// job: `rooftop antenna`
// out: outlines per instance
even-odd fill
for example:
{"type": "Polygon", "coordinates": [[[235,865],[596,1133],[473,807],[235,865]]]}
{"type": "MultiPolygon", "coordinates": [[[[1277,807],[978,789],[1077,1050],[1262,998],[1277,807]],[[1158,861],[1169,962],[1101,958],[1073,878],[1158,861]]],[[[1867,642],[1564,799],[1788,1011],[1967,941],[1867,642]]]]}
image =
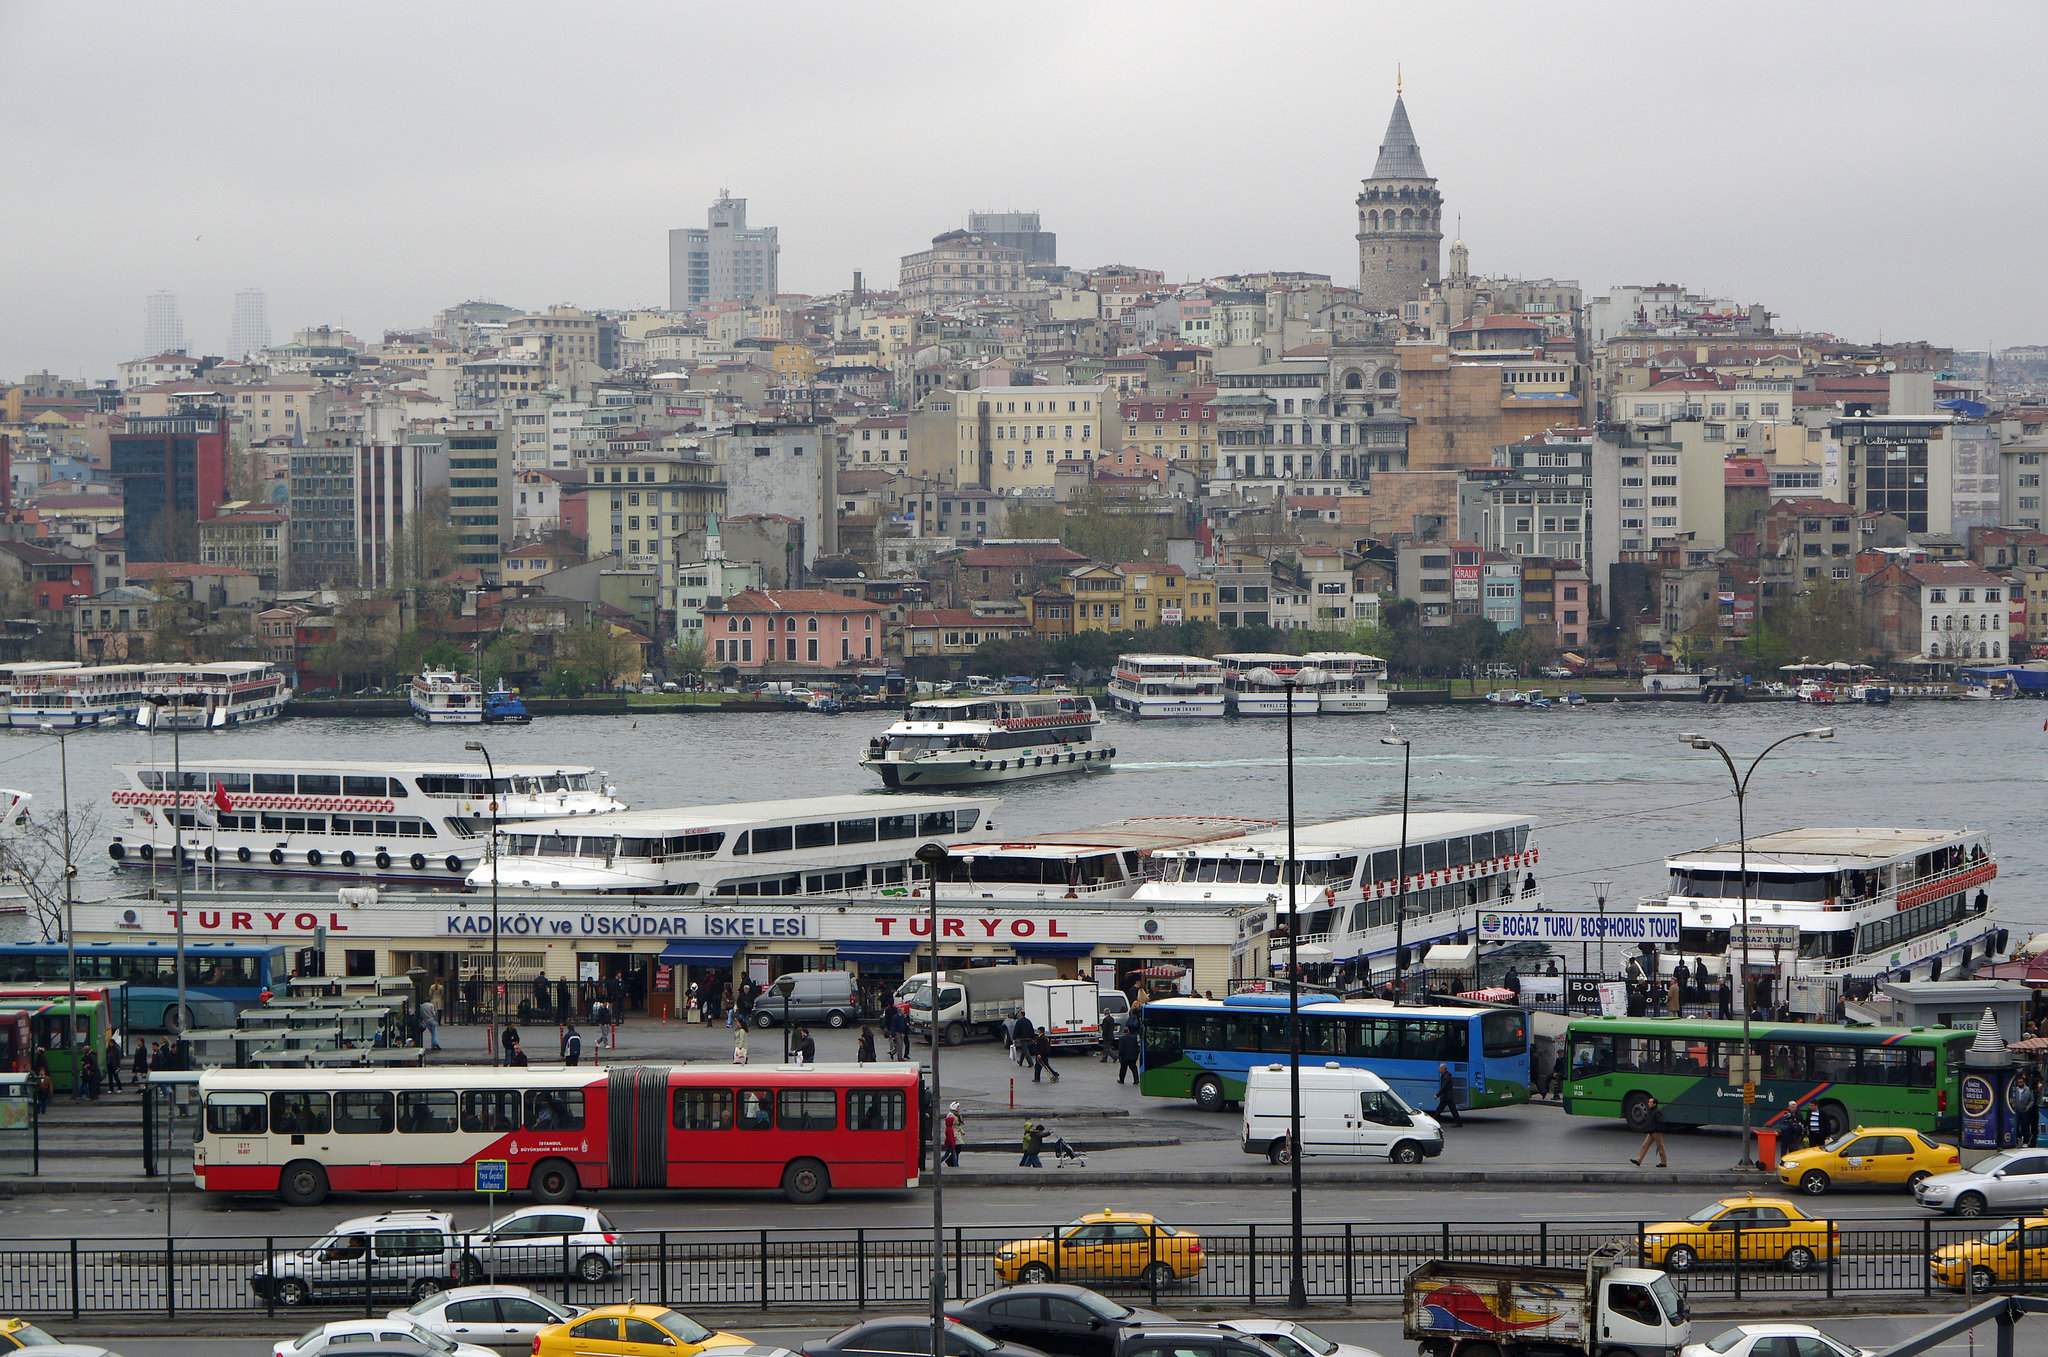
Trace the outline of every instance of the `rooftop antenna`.
{"type": "Polygon", "coordinates": [[[1397,62],[1397,96],[1401,95],[1403,85],[1401,67],[1401,63],[1397,62]]]}

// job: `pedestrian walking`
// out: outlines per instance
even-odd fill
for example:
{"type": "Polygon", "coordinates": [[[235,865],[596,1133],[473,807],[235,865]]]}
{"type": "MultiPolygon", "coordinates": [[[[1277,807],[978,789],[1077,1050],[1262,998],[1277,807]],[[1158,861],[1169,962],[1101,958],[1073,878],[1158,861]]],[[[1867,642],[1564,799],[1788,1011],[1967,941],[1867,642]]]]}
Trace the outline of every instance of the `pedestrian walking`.
{"type": "Polygon", "coordinates": [[[1563,1094],[1563,1088],[1568,1076],[1566,1044],[1561,1040],[1557,1045],[1553,1071],[1553,1083],[1557,1099],[1561,1102],[1563,1094]]]}
{"type": "Polygon", "coordinates": [[[121,1077],[122,1053],[118,1036],[111,1031],[107,1037],[104,1067],[108,1092],[120,1092],[123,1088],[121,1077]]]}
{"type": "Polygon", "coordinates": [[[1437,1100],[1431,1114],[1440,1118],[1448,1115],[1451,1125],[1462,1127],[1462,1118],[1456,1103],[1453,1077],[1446,1063],[1440,1062],[1437,1100]]]}
{"type": "Polygon", "coordinates": [[[146,1084],[149,1071],[149,1058],[147,1045],[144,1039],[138,1037],[131,1064],[132,1082],[139,1092],[146,1084]]]}
{"type": "Polygon", "coordinates": [[[555,983],[555,1002],[554,1006],[558,1021],[566,1021],[571,1011],[571,1001],[569,989],[565,978],[558,977],[555,983]]]}
{"type": "Polygon", "coordinates": [[[31,1057],[30,1072],[35,1088],[36,1108],[39,1115],[47,1112],[53,1085],[48,1066],[47,1050],[43,1045],[36,1045],[31,1057]]]}
{"type": "MultiPolygon", "coordinates": [[[[441,981],[437,980],[429,987],[428,1000],[434,1007],[437,1014],[444,1009],[444,991],[441,981]]],[[[544,994],[541,1000],[541,1006],[545,1007],[545,999],[544,994]]]]}
{"type": "Polygon", "coordinates": [[[1119,1025],[1118,1050],[1119,1064],[1118,1083],[1123,1085],[1125,1073],[1129,1073],[1134,1086],[1139,1080],[1139,1062],[1142,1048],[1136,1024],[1128,1014],[1119,1025]]]}
{"type": "Polygon", "coordinates": [[[1039,1082],[1042,1073],[1051,1075],[1053,1082],[1057,1083],[1060,1077],[1057,1071],[1052,1069],[1049,1062],[1052,1049],[1048,1033],[1042,1027],[1034,1034],[1032,1050],[1034,1063],[1032,1069],[1033,1083],[1039,1082]]]}
{"type": "Polygon", "coordinates": [[[500,1033],[500,1048],[503,1056],[508,1064],[512,1063],[510,1059],[510,1054],[519,1044],[519,1033],[514,1025],[507,1023],[500,1033]]]}
{"type": "Polygon", "coordinates": [[[1044,1128],[1040,1124],[1027,1122],[1022,1137],[1022,1155],[1019,1166],[1038,1168],[1044,1167],[1040,1155],[1045,1139],[1044,1128]]]}
{"type": "Polygon", "coordinates": [[[77,1066],[79,1076],[77,1081],[82,1091],[82,1095],[85,1100],[97,1100],[100,1093],[98,1056],[95,1050],[89,1045],[82,1050],[77,1066]]]}
{"type": "Polygon", "coordinates": [[[567,1024],[560,1045],[560,1057],[566,1066],[574,1066],[579,1065],[582,1047],[582,1039],[576,1027],[573,1018],[567,1024]]]}
{"type": "Polygon", "coordinates": [[[1668,1167],[1664,1137],[1665,1121],[1658,1101],[1653,1097],[1648,1097],[1646,1113],[1645,1134],[1637,1156],[1632,1159],[1630,1163],[1641,1166],[1653,1144],[1659,1155],[1659,1168],[1668,1167]]]}
{"type": "Polygon", "coordinates": [[[436,985],[429,997],[421,1007],[419,1014],[424,1032],[423,1044],[430,1050],[438,1051],[442,1048],[438,1040],[439,1002],[435,996],[439,994],[441,988],[436,985]]]}
{"type": "Polygon", "coordinates": [[[947,1167],[959,1168],[960,1138],[963,1120],[960,1103],[956,1101],[950,1103],[943,1121],[943,1160],[947,1167]]]}
{"type": "Polygon", "coordinates": [[[733,1053],[733,1064],[738,1065],[747,1065],[749,1056],[748,1043],[748,1028],[743,1022],[735,1030],[733,1053]]]}
{"type": "Polygon", "coordinates": [[[730,1031],[734,1028],[737,1015],[733,987],[728,984],[723,987],[721,1001],[726,1023],[730,1031]]]}
{"type": "Polygon", "coordinates": [[[1018,1064],[1024,1066],[1030,1065],[1035,1047],[1035,1037],[1034,1026],[1027,1015],[1019,1011],[1015,1017],[1013,1054],[1018,1064]]]}
{"type": "Polygon", "coordinates": [[[1733,990],[1728,978],[1725,974],[1720,980],[1716,993],[1717,1013],[1719,1018],[1724,1021],[1731,1020],[1733,1016],[1733,990]]]}
{"type": "Polygon", "coordinates": [[[1103,1013],[1099,1023],[1098,1063],[1107,1063],[1117,1049],[1117,1016],[1112,1013],[1103,1013]]]}
{"type": "Polygon", "coordinates": [[[873,1032],[870,1026],[863,1024],[857,1041],[856,1054],[856,1063],[874,1063],[877,1058],[876,1046],[873,1032]]]}
{"type": "Polygon", "coordinates": [[[2008,1104],[2013,1115],[2015,1142],[2019,1147],[2032,1147],[2036,1138],[2034,1120],[2037,1114],[2037,1095],[2031,1083],[2029,1074],[2023,1071],[2015,1079],[2008,1097],[2008,1104]]]}
{"type": "Polygon", "coordinates": [[[816,1061],[816,1046],[808,1028],[799,1028],[798,1040],[795,1052],[797,1063],[804,1065],[814,1065],[816,1061]]]}

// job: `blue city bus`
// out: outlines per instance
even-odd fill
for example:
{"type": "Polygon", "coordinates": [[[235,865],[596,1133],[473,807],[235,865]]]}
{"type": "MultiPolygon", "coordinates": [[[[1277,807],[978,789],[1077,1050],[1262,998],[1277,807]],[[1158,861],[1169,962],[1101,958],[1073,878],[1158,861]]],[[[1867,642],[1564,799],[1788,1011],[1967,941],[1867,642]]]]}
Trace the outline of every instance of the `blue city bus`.
{"type": "MultiPolygon", "coordinates": [[[[1331,1064],[1373,1071],[1411,1104],[1427,1108],[1437,1099],[1440,1064],[1450,1067],[1459,1107],[1486,1109],[1530,1100],[1531,1056],[1526,1012],[1500,1007],[1418,1007],[1340,1000],[1332,996],[1303,994],[1301,998],[1302,1063],[1320,1066],[1331,1064]]],[[[1155,1000],[1138,1009],[1143,1045],[1142,1092],[1148,1096],[1189,1098],[1205,1110],[1220,1110],[1243,1097],[1247,1070],[1291,1051],[1287,994],[1266,992],[1230,996],[1222,1001],[1182,998],[1155,1000]]]]}
{"type": "MultiPolygon", "coordinates": [[[[182,1030],[189,1027],[232,1027],[239,1012],[257,1005],[264,990],[280,991],[290,972],[284,945],[187,940],[185,948],[187,1014],[181,1023],[177,1011],[177,949],[174,941],[136,939],[110,942],[79,941],[76,945],[77,975],[80,985],[126,981],[126,1022],[139,1030],[182,1030]]],[[[0,984],[61,983],[69,980],[65,942],[0,943],[0,984]]]]}

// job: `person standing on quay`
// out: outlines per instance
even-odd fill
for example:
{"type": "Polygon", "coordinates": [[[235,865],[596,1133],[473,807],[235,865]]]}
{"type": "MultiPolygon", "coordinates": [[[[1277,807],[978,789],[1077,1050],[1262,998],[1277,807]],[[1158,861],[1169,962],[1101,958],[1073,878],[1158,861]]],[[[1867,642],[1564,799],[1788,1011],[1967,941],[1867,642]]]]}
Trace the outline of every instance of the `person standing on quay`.
{"type": "Polygon", "coordinates": [[[1119,1085],[1123,1084],[1125,1074],[1129,1073],[1134,1085],[1139,1081],[1139,1062],[1142,1049],[1136,1021],[1132,1015],[1125,1015],[1118,1038],[1118,1055],[1120,1063],[1118,1078],[1119,1085]]]}

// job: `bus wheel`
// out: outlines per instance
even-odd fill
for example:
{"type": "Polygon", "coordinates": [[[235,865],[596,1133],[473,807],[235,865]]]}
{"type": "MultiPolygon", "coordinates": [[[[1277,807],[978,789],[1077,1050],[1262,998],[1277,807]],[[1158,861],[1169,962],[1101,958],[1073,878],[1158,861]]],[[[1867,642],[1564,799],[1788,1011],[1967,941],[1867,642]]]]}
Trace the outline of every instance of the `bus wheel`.
{"type": "Polygon", "coordinates": [[[1642,1133],[1647,1131],[1651,1112],[1648,1095],[1640,1092],[1628,1094],[1623,1103],[1623,1111],[1625,1122],[1632,1132],[1642,1133]]]}
{"type": "Polygon", "coordinates": [[[806,1158],[794,1161],[787,1166],[782,1177],[782,1191],[791,1202],[799,1204],[814,1204],[823,1200],[829,1189],[829,1173],[821,1161],[806,1158]]]}
{"type": "Polygon", "coordinates": [[[1402,1141],[1395,1146],[1390,1155],[1390,1159],[1395,1163],[1410,1164],[1420,1163],[1424,1153],[1419,1145],[1411,1141],[1402,1141]]]}
{"type": "Polygon", "coordinates": [[[561,1204],[573,1200],[579,1185],[574,1167],[566,1161],[557,1158],[545,1160],[535,1166],[530,1175],[528,1193],[534,1201],[541,1204],[561,1204]]]}
{"type": "Polygon", "coordinates": [[[1811,1169],[1800,1177],[1800,1189],[1808,1195],[1818,1196],[1827,1193],[1830,1183],[1829,1177],[1824,1171],[1811,1169]]]}
{"type": "Polygon", "coordinates": [[[193,1026],[192,1015],[189,1005],[181,1008],[176,1002],[165,1007],[161,1024],[162,1029],[171,1032],[182,1032],[193,1026]]]}
{"type": "Polygon", "coordinates": [[[327,1175],[319,1164],[308,1160],[296,1160],[286,1165],[280,1176],[278,1192],[283,1201],[293,1206],[311,1206],[320,1204],[328,1196],[329,1186],[327,1175]]]}
{"type": "Polygon", "coordinates": [[[1270,1164],[1279,1165],[1291,1163],[1292,1155],[1288,1141],[1285,1137],[1280,1137],[1271,1142],[1268,1147],[1266,1156],[1270,1164]]]}
{"type": "Polygon", "coordinates": [[[1203,1075],[1196,1080],[1191,1090],[1194,1103],[1200,1110],[1211,1113],[1220,1112],[1224,1109],[1226,1099],[1221,1081],[1212,1075],[1203,1075]]]}

